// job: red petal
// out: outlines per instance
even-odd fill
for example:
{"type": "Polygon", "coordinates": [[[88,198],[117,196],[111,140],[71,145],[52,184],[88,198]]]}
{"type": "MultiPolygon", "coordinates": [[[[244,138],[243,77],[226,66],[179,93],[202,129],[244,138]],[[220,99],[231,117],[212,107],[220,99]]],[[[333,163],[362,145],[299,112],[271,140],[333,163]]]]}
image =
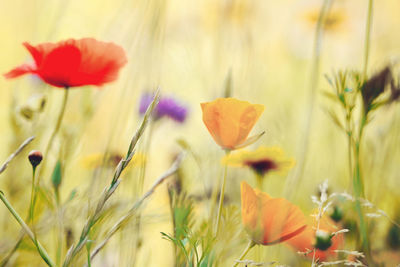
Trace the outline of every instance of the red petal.
{"type": "Polygon", "coordinates": [[[101,42],[91,38],[85,38],[78,40],[70,39],[56,43],[44,43],[34,46],[27,43],[23,44],[30,53],[35,61],[36,67],[33,66],[23,65],[14,69],[5,75],[8,78],[16,77],[24,74],[28,72],[33,72],[37,74],[46,82],[54,86],[61,87],[71,87],[87,85],[95,85],[100,86],[105,83],[113,81],[117,78],[119,69],[126,64],[127,60],[123,49],[112,43],[101,42]]]}
{"type": "Polygon", "coordinates": [[[9,79],[12,78],[18,77],[27,73],[31,73],[36,71],[35,70],[33,66],[26,64],[24,64],[19,66],[4,74],[3,74],[5,78],[9,79]]]}
{"type": "Polygon", "coordinates": [[[75,76],[78,69],[81,63],[81,53],[78,48],[70,44],[64,44],[52,50],[43,60],[42,64],[38,69],[38,73],[42,79],[48,83],[58,87],[68,87],[75,86],[71,82],[71,77],[75,76]]]}
{"type": "Polygon", "coordinates": [[[127,61],[124,50],[120,47],[112,43],[100,42],[90,38],[84,38],[86,39],[76,40],[75,45],[80,49],[82,56],[81,64],[75,76],[71,77],[71,82],[73,86],[86,85],[88,84],[101,86],[102,84],[116,80],[118,76],[118,72],[121,67],[127,63],[127,61]]]}

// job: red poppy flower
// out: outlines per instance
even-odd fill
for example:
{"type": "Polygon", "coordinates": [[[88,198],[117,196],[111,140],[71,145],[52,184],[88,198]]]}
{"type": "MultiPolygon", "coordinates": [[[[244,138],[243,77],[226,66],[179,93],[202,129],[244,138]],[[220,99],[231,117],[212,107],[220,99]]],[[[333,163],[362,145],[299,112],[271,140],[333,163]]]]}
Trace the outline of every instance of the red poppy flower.
{"type": "Polygon", "coordinates": [[[88,85],[92,85],[101,86],[106,83],[111,82],[117,79],[119,69],[126,64],[127,60],[123,48],[115,44],[98,41],[92,38],[78,39],[80,40],[70,39],[56,43],[45,43],[33,46],[26,42],[23,44],[31,54],[34,60],[34,64],[23,64],[3,75],[7,78],[14,78],[29,73],[38,75],[43,81],[54,86],[67,88],[88,85]]]}

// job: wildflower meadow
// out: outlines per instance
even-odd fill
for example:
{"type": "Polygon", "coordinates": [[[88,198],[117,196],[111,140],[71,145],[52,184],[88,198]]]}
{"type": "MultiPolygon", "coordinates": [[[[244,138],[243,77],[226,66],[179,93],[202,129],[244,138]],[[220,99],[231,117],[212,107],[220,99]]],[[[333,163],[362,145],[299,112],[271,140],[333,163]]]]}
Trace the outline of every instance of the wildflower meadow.
{"type": "Polygon", "coordinates": [[[0,45],[0,266],[100,267],[147,266],[209,267],[214,266],[375,266],[400,267],[400,64],[400,2],[396,0],[299,0],[293,1],[219,0],[187,1],[169,0],[62,0],[1,0],[0,7],[2,41],[0,45]]]}

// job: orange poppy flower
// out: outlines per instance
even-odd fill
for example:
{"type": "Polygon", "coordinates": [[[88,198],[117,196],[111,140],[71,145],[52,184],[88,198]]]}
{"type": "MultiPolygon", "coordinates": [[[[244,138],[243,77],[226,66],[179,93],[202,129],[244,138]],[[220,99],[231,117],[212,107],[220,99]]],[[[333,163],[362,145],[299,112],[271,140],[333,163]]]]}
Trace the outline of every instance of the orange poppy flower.
{"type": "MultiPolygon", "coordinates": [[[[339,249],[345,241],[342,234],[335,235],[330,239],[330,233],[337,231],[332,220],[327,217],[323,217],[320,222],[319,231],[319,238],[322,240],[320,249],[317,248],[315,252],[315,260],[318,260],[319,262],[324,261],[336,255],[335,250],[339,249]],[[331,246],[324,247],[327,243],[331,246]]],[[[302,233],[288,241],[287,244],[299,252],[303,252],[312,251],[316,246],[317,241],[315,228],[308,224],[306,228],[302,233]]],[[[313,258],[313,252],[305,254],[309,259],[313,258]]]]}
{"type": "Polygon", "coordinates": [[[302,232],[306,227],[306,220],[304,215],[299,208],[284,198],[272,198],[267,194],[251,187],[245,182],[241,182],[241,194],[242,216],[243,223],[247,232],[255,243],[265,245],[270,245],[289,240],[302,232]]]}
{"type": "Polygon", "coordinates": [[[203,121],[216,143],[225,149],[234,149],[245,142],[249,133],[264,110],[264,105],[252,104],[246,101],[243,101],[232,98],[219,98],[211,102],[201,103],[201,107],[203,112],[203,121]]]}
{"type": "Polygon", "coordinates": [[[94,85],[99,86],[117,79],[119,69],[126,64],[127,60],[124,50],[119,46],[112,43],[101,42],[91,38],[85,38],[80,40],[70,39],[56,43],[45,43],[33,46],[26,42],[23,44],[30,53],[34,60],[34,64],[23,64],[3,75],[7,78],[14,78],[28,73],[37,75],[45,82],[54,86],[67,88],[88,85],[94,85]]]}

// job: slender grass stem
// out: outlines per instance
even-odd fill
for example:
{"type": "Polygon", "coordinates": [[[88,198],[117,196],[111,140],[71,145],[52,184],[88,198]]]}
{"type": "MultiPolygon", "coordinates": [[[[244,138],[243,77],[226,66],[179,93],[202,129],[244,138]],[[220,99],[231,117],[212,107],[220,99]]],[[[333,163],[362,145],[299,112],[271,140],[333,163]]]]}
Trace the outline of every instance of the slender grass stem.
{"type": "Polygon", "coordinates": [[[30,137],[23,142],[16,151],[9,156],[5,162],[1,165],[0,170],[0,174],[5,171],[10,162],[24,149],[27,145],[33,141],[35,137],[33,136],[31,137],[30,137]]]}
{"type": "Polygon", "coordinates": [[[259,174],[256,174],[256,180],[258,189],[262,191],[263,187],[263,180],[264,176],[259,174]]]}
{"type": "Polygon", "coordinates": [[[346,116],[346,132],[348,140],[348,154],[349,172],[349,179],[350,181],[353,175],[353,157],[352,153],[353,145],[352,139],[353,141],[353,132],[351,129],[351,118],[352,116],[350,111],[349,111],[346,116]]]}
{"type": "Polygon", "coordinates": [[[372,24],[373,10],[373,0],[369,0],[368,3],[367,19],[366,26],[365,40],[364,49],[364,56],[363,75],[363,80],[366,81],[367,77],[367,72],[369,60],[370,46],[370,40],[372,24]]]}
{"type": "Polygon", "coordinates": [[[151,188],[144,194],[142,196],[139,200],[137,200],[128,212],[128,213],[121,217],[108,232],[105,239],[96,246],[91,254],[92,260],[107,243],[117,231],[123,227],[135,214],[142,205],[146,199],[150,197],[154,193],[158,186],[159,186],[169,177],[177,172],[183,159],[186,154],[182,153],[177,158],[171,167],[156,180],[151,188]]]}
{"type": "Polygon", "coordinates": [[[255,243],[251,240],[248,244],[247,246],[241,255],[238,261],[237,260],[233,266],[234,267],[236,267],[239,263],[240,260],[241,262],[250,250],[251,248],[255,246],[255,243]]]}
{"type": "Polygon", "coordinates": [[[130,143],[125,157],[119,163],[115,171],[110,185],[105,188],[98,201],[96,207],[95,211],[90,215],[85,224],[81,232],[79,240],[77,244],[72,246],[68,251],[63,264],[63,267],[67,267],[71,265],[75,257],[81,250],[88,241],[89,235],[92,228],[98,221],[100,218],[104,207],[108,199],[110,198],[117,188],[120,182],[120,177],[122,173],[131,160],[135,153],[135,148],[139,140],[142,136],[146,127],[148,124],[151,114],[158,102],[160,93],[160,90],[158,89],[152,102],[149,106],[144,116],[141,124],[132,138],[130,143]]]}
{"type": "Polygon", "coordinates": [[[312,126],[312,120],[314,112],[314,108],[316,100],[318,83],[319,80],[320,68],[322,40],[324,29],[323,27],[330,9],[333,0],[324,0],[319,15],[316,27],[314,42],[311,71],[310,86],[308,105],[308,109],[305,126],[304,135],[303,135],[299,154],[298,159],[299,159],[298,166],[293,173],[291,177],[287,180],[285,188],[288,190],[285,194],[288,195],[293,192],[292,190],[296,189],[300,183],[301,177],[302,177],[307,159],[309,144],[311,134],[310,133],[312,126]]]}
{"type": "Polygon", "coordinates": [[[63,244],[63,234],[64,230],[63,219],[63,214],[62,207],[60,201],[59,189],[55,187],[56,210],[57,214],[57,219],[58,223],[57,228],[58,235],[56,243],[57,248],[56,255],[56,262],[57,266],[61,266],[61,260],[63,244]]]}
{"type": "Polygon", "coordinates": [[[87,266],[90,267],[91,267],[91,258],[90,249],[91,245],[89,244],[88,243],[86,247],[87,251],[87,266]]]}
{"type": "MultiPolygon", "coordinates": [[[[219,231],[221,217],[222,213],[224,197],[226,184],[227,170],[228,166],[225,163],[224,172],[221,189],[220,194],[219,204],[217,218],[215,232],[215,236],[217,236],[219,231]]],[[[230,152],[228,149],[226,152],[227,157],[228,156],[230,152]]]]}
{"type": "Polygon", "coordinates": [[[36,167],[34,167],[32,173],[32,181],[31,192],[31,196],[29,212],[29,220],[31,224],[33,224],[34,216],[35,203],[36,197],[36,183],[35,179],[36,167]]]}
{"type": "Polygon", "coordinates": [[[28,235],[35,245],[40,255],[47,265],[51,267],[55,267],[56,266],[49,256],[47,252],[37,239],[32,231],[20,216],[15,210],[6,198],[3,193],[3,192],[0,191],[0,198],[4,204],[13,216],[25,231],[27,235],[28,235]]]}
{"type": "Polygon", "coordinates": [[[365,254],[368,262],[372,263],[372,259],[370,253],[369,241],[368,232],[368,227],[363,213],[360,198],[365,198],[364,183],[361,171],[360,149],[364,128],[366,124],[367,119],[362,111],[362,117],[358,135],[358,139],[355,144],[355,163],[353,181],[353,187],[355,198],[355,209],[357,213],[359,218],[361,237],[361,244],[365,254]]]}

